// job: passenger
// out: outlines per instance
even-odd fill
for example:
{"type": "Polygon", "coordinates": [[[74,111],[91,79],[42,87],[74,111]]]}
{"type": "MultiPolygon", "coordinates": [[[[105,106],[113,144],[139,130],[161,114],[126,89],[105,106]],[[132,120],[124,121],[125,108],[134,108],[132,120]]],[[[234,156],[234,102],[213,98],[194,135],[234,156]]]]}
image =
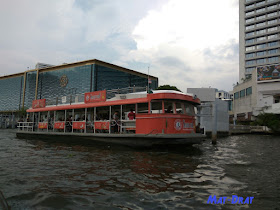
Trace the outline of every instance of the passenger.
{"type": "Polygon", "coordinates": [[[113,124],[113,129],[114,133],[120,132],[119,131],[119,113],[120,112],[116,111],[113,116],[113,122],[112,126],[113,124]]]}
{"type": "Polygon", "coordinates": [[[164,112],[167,113],[173,113],[172,106],[168,106],[168,109],[164,112]]]}
{"type": "Polygon", "coordinates": [[[198,123],[198,125],[196,127],[196,133],[201,133],[200,123],[198,123]]]}
{"type": "Polygon", "coordinates": [[[132,109],[131,109],[128,115],[129,120],[134,120],[135,118],[135,114],[132,109]]]}
{"type": "Polygon", "coordinates": [[[69,116],[66,120],[66,131],[69,132],[72,130],[71,122],[71,118],[69,116]]]}

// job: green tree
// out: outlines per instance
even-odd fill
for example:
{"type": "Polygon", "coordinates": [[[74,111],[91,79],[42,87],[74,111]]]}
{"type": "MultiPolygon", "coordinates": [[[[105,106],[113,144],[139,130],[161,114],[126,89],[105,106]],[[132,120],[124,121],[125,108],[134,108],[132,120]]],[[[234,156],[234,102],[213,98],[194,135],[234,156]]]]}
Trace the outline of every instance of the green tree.
{"type": "Polygon", "coordinates": [[[176,86],[165,85],[161,85],[163,86],[160,86],[156,89],[159,90],[174,90],[182,92],[183,91],[179,90],[176,86]]]}
{"type": "Polygon", "coordinates": [[[262,113],[258,115],[255,124],[263,126],[267,126],[269,128],[274,132],[280,132],[280,120],[278,116],[274,114],[270,113],[262,113]]]}

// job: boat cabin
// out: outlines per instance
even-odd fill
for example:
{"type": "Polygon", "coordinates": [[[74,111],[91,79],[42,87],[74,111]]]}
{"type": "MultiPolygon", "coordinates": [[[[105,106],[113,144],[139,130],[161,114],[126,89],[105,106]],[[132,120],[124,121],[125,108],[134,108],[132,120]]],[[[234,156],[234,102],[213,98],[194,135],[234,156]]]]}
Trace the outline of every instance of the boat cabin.
{"type": "Polygon", "coordinates": [[[106,90],[102,91],[97,91],[83,94],[82,101],[76,100],[70,103],[52,104],[45,99],[34,100],[31,108],[27,110],[28,115],[25,122],[19,122],[18,129],[33,132],[39,131],[42,132],[57,132],[72,133],[76,132],[83,133],[110,133],[114,133],[157,134],[172,134],[195,133],[195,106],[200,104],[199,99],[195,98],[191,95],[184,94],[176,91],[155,91],[151,95],[144,92],[125,94],[116,94],[115,98],[106,99],[106,90]]]}

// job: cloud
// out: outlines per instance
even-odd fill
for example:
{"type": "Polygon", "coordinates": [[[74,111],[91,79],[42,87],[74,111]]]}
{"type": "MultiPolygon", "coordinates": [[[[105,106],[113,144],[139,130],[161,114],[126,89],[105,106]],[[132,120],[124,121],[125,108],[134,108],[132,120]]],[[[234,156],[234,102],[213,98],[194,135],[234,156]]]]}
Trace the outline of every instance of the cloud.
{"type": "Polygon", "coordinates": [[[143,61],[152,66],[152,70],[155,75],[159,77],[160,84],[168,84],[175,85],[184,91],[188,87],[204,87],[212,86],[220,89],[231,90],[233,83],[237,80],[238,68],[238,4],[237,0],[226,1],[222,0],[214,0],[210,1],[204,0],[195,1],[175,0],[171,0],[160,9],[149,11],[148,15],[140,20],[134,29],[133,34],[134,39],[137,44],[137,48],[130,51],[128,56],[122,57],[123,61],[133,60],[137,62],[143,61]]]}
{"type": "Polygon", "coordinates": [[[138,0],[134,1],[124,0],[107,1],[93,0],[54,0],[42,1],[32,0],[20,1],[12,0],[1,2],[0,13],[0,23],[1,29],[6,33],[2,33],[0,39],[0,54],[3,55],[1,63],[1,74],[5,74],[19,72],[26,70],[26,66],[34,68],[36,62],[41,62],[53,64],[60,64],[66,62],[74,62],[81,60],[96,58],[111,62],[118,60],[118,56],[125,54],[132,49],[136,49],[136,43],[131,35],[133,28],[142,17],[146,15],[147,11],[152,8],[157,8],[163,1],[156,0],[152,2],[148,0],[138,0]],[[6,63],[12,60],[23,66],[6,63]]]}
{"type": "Polygon", "coordinates": [[[159,77],[160,84],[166,84],[175,85],[183,91],[188,87],[210,86],[228,90],[232,88],[231,84],[237,80],[238,64],[238,0],[200,0],[196,1],[180,0],[116,0],[112,1],[90,0],[51,0],[45,1],[29,0],[21,1],[12,0],[1,2],[0,13],[0,26],[3,32],[0,37],[0,75],[21,72],[27,69],[27,67],[33,68],[37,62],[49,63],[56,65],[66,62],[66,63],[95,58],[136,70],[147,74],[150,65],[150,74],[159,77]]]}

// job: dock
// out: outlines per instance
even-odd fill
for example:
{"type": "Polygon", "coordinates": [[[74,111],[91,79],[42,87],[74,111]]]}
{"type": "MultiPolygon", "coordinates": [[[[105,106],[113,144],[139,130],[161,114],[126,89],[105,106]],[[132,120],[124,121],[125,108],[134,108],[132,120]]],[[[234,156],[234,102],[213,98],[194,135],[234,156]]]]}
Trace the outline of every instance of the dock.
{"type": "Polygon", "coordinates": [[[271,134],[271,133],[270,129],[265,126],[259,126],[243,125],[230,125],[229,130],[230,128],[229,133],[230,135],[247,134],[271,134]]]}

